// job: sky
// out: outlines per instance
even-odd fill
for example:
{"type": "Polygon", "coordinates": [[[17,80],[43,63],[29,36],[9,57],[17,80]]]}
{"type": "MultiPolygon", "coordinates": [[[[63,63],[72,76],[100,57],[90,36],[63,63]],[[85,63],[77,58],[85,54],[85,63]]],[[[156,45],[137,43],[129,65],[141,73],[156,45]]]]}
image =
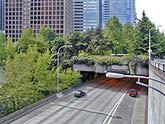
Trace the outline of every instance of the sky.
{"type": "Polygon", "coordinates": [[[136,2],[136,8],[137,18],[140,19],[141,19],[143,10],[145,10],[146,16],[149,17],[149,18],[156,26],[161,25],[161,27],[159,27],[160,31],[164,31],[163,30],[165,31],[165,0],[135,0],[136,2]]]}

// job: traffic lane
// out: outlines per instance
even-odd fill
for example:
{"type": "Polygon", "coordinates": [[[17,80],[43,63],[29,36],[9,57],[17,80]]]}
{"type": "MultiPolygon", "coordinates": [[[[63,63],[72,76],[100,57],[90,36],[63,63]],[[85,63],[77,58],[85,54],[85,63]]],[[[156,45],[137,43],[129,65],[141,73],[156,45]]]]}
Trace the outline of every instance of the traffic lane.
{"type": "Polygon", "coordinates": [[[97,123],[95,122],[101,123],[106,116],[108,109],[105,107],[107,106],[112,109],[113,104],[117,99],[118,95],[117,94],[123,93],[118,91],[124,88],[122,87],[126,85],[126,83],[130,85],[130,84],[126,82],[121,84],[121,80],[110,79],[110,80],[105,79],[103,83],[104,84],[96,83],[91,85],[91,84],[82,87],[82,89],[87,91],[89,95],[81,99],[74,98],[72,93],[67,97],[59,100],[51,103],[52,106],[45,110],[40,111],[40,113],[37,113],[33,112],[33,114],[29,114],[34,116],[32,117],[28,118],[28,116],[24,117],[24,119],[19,119],[19,121],[14,121],[16,122],[11,124],[17,124],[24,123],[28,124],[45,123],[50,123],[63,124],[67,123],[68,124],[72,124],[77,123],[78,120],[83,120],[79,122],[81,123],[79,124],[97,123]],[[112,96],[114,96],[115,100],[112,100],[112,96]],[[91,88],[93,85],[93,89],[91,88]],[[98,110],[95,108],[99,108],[98,110]],[[102,99],[103,100],[98,100],[100,99],[102,99]],[[96,106],[93,108],[91,107],[96,106]],[[23,121],[27,120],[26,121],[26,122],[23,121]]]}
{"type": "MultiPolygon", "coordinates": [[[[106,116],[107,112],[106,114],[105,109],[108,113],[109,110],[106,108],[108,107],[112,108],[113,105],[111,104],[114,103],[115,98],[113,101],[111,98],[110,98],[106,100],[104,99],[105,100],[100,100],[99,96],[98,99],[99,100],[101,101],[99,102],[97,101],[95,96],[95,99],[89,100],[90,101],[95,101],[90,103],[89,103],[84,106],[81,104],[85,103],[81,101],[79,105],[76,106],[78,107],[75,107],[76,105],[71,104],[65,107],[80,109],[78,110],[81,110],[83,112],[85,111],[89,113],[83,113],[80,114],[76,112],[72,115],[71,114],[66,116],[69,118],[69,119],[64,122],[60,122],[58,123],[62,123],[62,124],[66,122],[68,123],[70,124],[74,124],[75,121],[77,124],[77,119],[82,121],[78,122],[84,124],[98,123],[98,124],[102,122],[106,116]],[[102,118],[98,115],[106,115],[101,117],[104,117],[102,118]],[[69,120],[70,118],[73,120],[69,120]],[[70,123],[68,122],[69,121],[70,121],[70,123]],[[110,102],[111,100],[112,102],[110,102]],[[97,116],[96,114],[97,112],[97,116]],[[88,116],[89,115],[91,116],[88,116]]],[[[117,97],[119,95],[113,95],[117,97]]],[[[98,93],[101,94],[103,93],[98,93]]],[[[46,121],[45,123],[47,123],[46,121]]],[[[85,100],[86,102],[86,99],[85,100]]]]}
{"type": "MultiPolygon", "coordinates": [[[[42,122],[45,123],[55,123],[53,122],[58,120],[58,117],[54,120],[55,117],[54,116],[52,120],[51,118],[53,117],[51,116],[55,114],[56,116],[56,114],[61,118],[60,116],[62,115],[53,112],[52,115],[51,113],[51,109],[52,111],[55,109],[51,108],[50,109],[50,110],[48,110],[45,112],[46,114],[43,113],[38,115],[40,117],[34,117],[29,121],[25,123],[36,123],[36,119],[38,123],[38,120],[42,119],[47,120],[49,121],[47,122],[42,122]],[[51,115],[47,114],[49,114],[49,111],[51,115]],[[49,115],[47,116],[45,115],[49,115]]],[[[102,85],[98,87],[101,89],[107,88],[108,90],[107,86],[112,85],[110,84],[112,83],[108,83],[108,85],[105,83],[102,85]]],[[[63,111],[61,110],[57,112],[63,113],[62,114],[63,117],[65,113],[61,112],[63,111]]],[[[117,85],[121,85],[123,83],[116,83],[117,85]]],[[[84,103],[82,101],[79,103],[84,103]]],[[[96,89],[98,88],[94,88],[94,90],[96,89]]],[[[84,99],[80,99],[78,100],[82,100],[84,99]]],[[[66,113],[67,117],[68,117],[68,116],[66,113]]],[[[41,120],[40,123],[42,123],[41,120]]],[[[60,124],[62,123],[60,122],[59,122],[60,124]]],[[[66,112],[65,110],[64,112],[66,112]]],[[[96,120],[95,118],[94,120],[96,120]]]]}
{"type": "MultiPolygon", "coordinates": [[[[61,100],[61,99],[57,99],[53,102],[51,102],[37,109],[36,109],[29,113],[16,120],[11,123],[14,124],[22,124],[27,121],[43,112],[50,109],[53,105],[54,107],[54,102],[62,101],[61,100]]],[[[107,77],[106,79],[105,76],[102,76],[98,78],[93,80],[93,81],[88,82],[90,83],[84,83],[86,84],[82,85],[82,88],[86,87],[90,86],[88,87],[93,87],[93,88],[97,87],[101,85],[105,82],[107,81],[107,77]]],[[[72,96],[72,93],[70,93],[61,98],[64,99],[65,99],[69,101],[70,99],[71,101],[70,97],[72,96]]]]}
{"type": "MultiPolygon", "coordinates": [[[[93,111],[82,109],[90,104],[88,103],[90,102],[86,101],[86,98],[79,99],[72,96],[74,95],[73,94],[69,97],[73,97],[74,98],[65,99],[67,98],[65,98],[59,102],[58,102],[59,104],[66,103],[65,106],[63,105],[64,108],[58,112],[57,112],[55,116],[49,115],[46,119],[42,118],[44,119],[39,122],[36,123],[53,123],[55,122],[60,124],[67,123],[71,123],[73,124],[75,121],[77,124],[78,119],[82,117],[82,113],[84,118],[85,117],[86,119],[86,114],[87,116],[89,112],[90,113],[95,114],[99,112],[95,112],[93,111]],[[79,104],[83,105],[83,106],[78,108],[74,107],[74,104],[79,104]],[[75,117],[76,115],[76,119],[72,119],[75,117]]],[[[105,81],[104,84],[100,85],[99,88],[100,88],[102,88],[106,85],[107,85],[105,81]]],[[[91,93],[92,92],[95,91],[90,89],[91,93]]],[[[97,89],[98,87],[96,88],[93,89],[97,89]]],[[[93,99],[92,101],[94,101],[93,99]]],[[[61,104],[60,106],[62,106],[61,104]]],[[[46,113],[45,115],[47,115],[46,113]]],[[[34,121],[33,119],[32,121],[34,121]]]]}
{"type": "Polygon", "coordinates": [[[135,84],[134,88],[138,89],[138,95],[135,97],[133,97],[129,96],[129,91],[125,96],[122,102],[119,106],[116,112],[115,111],[115,115],[112,116],[112,119],[110,123],[107,124],[121,124],[119,123],[126,124],[137,124],[135,123],[141,124],[145,124],[146,122],[146,110],[147,102],[146,104],[147,92],[147,88],[140,86],[136,84],[135,84]],[[142,102],[143,100],[143,104],[137,103],[138,100],[139,102],[139,98],[142,102]],[[138,115],[143,115],[141,116],[138,115]],[[143,97],[144,96],[146,97],[143,97]]]}
{"type": "MultiPolygon", "coordinates": [[[[73,102],[69,103],[68,102],[64,101],[61,103],[63,104],[66,102],[66,106],[62,105],[66,108],[64,108],[64,112],[61,113],[63,113],[61,117],[59,113],[57,113],[57,117],[55,117],[55,116],[45,120],[42,121],[44,122],[40,122],[41,124],[48,123],[52,124],[55,122],[58,124],[78,124],[76,123],[85,124],[89,124],[93,123],[98,124],[102,123],[102,122],[106,116],[107,112],[106,114],[105,110],[108,111],[109,111],[107,108],[108,105],[110,108],[111,109],[113,105],[114,101],[115,100],[116,101],[117,99],[112,100],[111,96],[109,99],[99,100],[102,102],[98,102],[99,99],[106,94],[103,88],[106,84],[106,90],[107,92],[109,88],[107,86],[113,87],[111,84],[111,83],[106,82],[108,83],[106,83],[100,87],[96,89],[96,90],[92,96],[94,96],[93,98],[88,101],[87,99],[90,98],[90,94],[85,98],[79,99],[78,98],[76,102],[75,99],[73,102]],[[95,109],[92,108],[95,106],[95,109]],[[101,93],[101,96],[97,96],[100,95],[101,93]],[[105,104],[110,103],[107,105],[105,104]],[[98,100],[96,99],[97,97],[98,99],[98,100]],[[99,92],[98,90],[99,88],[99,92]],[[97,93],[99,94],[96,94],[97,93]]],[[[117,97],[118,97],[118,92],[111,91],[115,93],[114,96],[117,97]]],[[[119,85],[124,84],[119,82],[113,85],[115,86],[116,84],[119,85]]],[[[109,96],[109,91],[108,94],[109,96]]],[[[121,86],[120,88],[122,88],[121,86]]],[[[59,104],[61,104],[60,102],[59,104]]]]}

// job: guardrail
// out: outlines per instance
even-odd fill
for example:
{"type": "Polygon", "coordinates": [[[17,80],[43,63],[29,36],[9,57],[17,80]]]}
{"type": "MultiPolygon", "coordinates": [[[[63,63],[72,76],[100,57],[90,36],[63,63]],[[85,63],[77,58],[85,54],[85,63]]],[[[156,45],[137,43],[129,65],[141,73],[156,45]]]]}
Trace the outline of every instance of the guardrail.
{"type": "Polygon", "coordinates": [[[164,73],[165,71],[165,63],[160,62],[156,61],[151,61],[151,65],[158,69],[163,71],[164,73]]]}

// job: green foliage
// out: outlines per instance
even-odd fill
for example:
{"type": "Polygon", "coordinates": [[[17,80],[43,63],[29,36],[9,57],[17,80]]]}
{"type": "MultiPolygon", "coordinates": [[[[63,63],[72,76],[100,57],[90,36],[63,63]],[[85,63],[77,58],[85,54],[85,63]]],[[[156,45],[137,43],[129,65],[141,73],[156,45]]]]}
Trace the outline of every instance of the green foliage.
{"type": "MultiPolygon", "coordinates": [[[[135,55],[147,54],[148,50],[149,42],[149,30],[154,27],[156,26],[149,20],[149,19],[145,14],[145,12],[143,12],[143,16],[142,18],[138,23],[136,27],[137,33],[137,39],[135,44],[134,45],[134,49],[135,47],[134,51],[135,55]]],[[[151,33],[152,39],[151,37],[152,43],[152,44],[156,41],[153,41],[153,39],[155,28],[154,31],[153,29],[151,33]]]]}
{"type": "Polygon", "coordinates": [[[114,45],[113,49],[113,53],[117,54],[125,52],[124,51],[124,45],[125,41],[123,41],[122,36],[122,24],[120,23],[118,18],[116,17],[112,17],[111,20],[110,18],[106,24],[106,26],[103,33],[104,33],[104,37],[108,38],[111,42],[112,40],[113,45],[114,45]]]}
{"type": "Polygon", "coordinates": [[[158,56],[163,58],[164,55],[165,57],[165,37],[164,33],[160,33],[157,29],[157,31],[155,31],[155,38],[154,36],[155,43],[152,43],[152,40],[151,42],[152,46],[151,44],[152,48],[152,55],[154,56],[158,56]]]}
{"type": "MultiPolygon", "coordinates": [[[[40,35],[35,37],[32,35],[31,29],[27,29],[22,35],[22,36],[17,43],[14,43],[8,38],[7,42],[4,43],[3,41],[0,42],[0,46],[4,51],[4,53],[1,52],[5,59],[5,84],[2,86],[0,96],[0,104],[4,106],[0,109],[3,109],[3,113],[0,113],[0,116],[3,116],[22,108],[38,101],[44,98],[50,94],[55,92],[57,90],[56,81],[56,72],[54,68],[50,68],[51,54],[49,50],[50,49],[49,42],[47,41],[41,36],[40,35]]],[[[78,83],[81,76],[79,72],[75,72],[67,69],[68,70],[63,70],[60,74],[63,76],[60,76],[61,80],[61,88],[64,89],[69,87],[78,83]],[[67,76],[67,78],[64,77],[67,76]]],[[[56,44],[60,44],[60,40],[58,40],[56,44]]],[[[71,64],[71,62],[70,62],[66,64],[71,64]]],[[[56,48],[60,46],[55,46],[56,48]]],[[[57,39],[56,37],[55,40],[57,39]]],[[[62,57],[61,60],[62,62],[62,57]]]]}
{"type": "Polygon", "coordinates": [[[4,34],[0,33],[0,65],[4,65],[4,61],[6,57],[5,49],[4,38],[4,34]]]}
{"type": "Polygon", "coordinates": [[[9,36],[7,39],[7,42],[5,42],[5,50],[6,58],[14,58],[14,57],[16,53],[16,43],[12,42],[12,40],[9,36]]]}
{"type": "Polygon", "coordinates": [[[80,50],[85,50],[88,44],[86,44],[88,43],[84,41],[84,35],[82,33],[78,32],[74,32],[70,34],[68,38],[69,43],[73,45],[73,49],[75,53],[75,55],[79,55],[78,54],[80,50]]]}
{"type": "MultiPolygon", "coordinates": [[[[17,55],[14,59],[8,59],[6,66],[6,71],[5,75],[6,79],[6,83],[1,89],[0,103],[6,105],[3,109],[3,113],[0,114],[6,115],[17,110],[36,102],[40,100],[56,90],[56,72],[53,70],[49,70],[47,69],[49,65],[50,55],[48,51],[43,54],[38,53],[37,50],[33,51],[32,52],[32,48],[29,50],[27,50],[27,53],[21,53],[17,55]],[[8,103],[7,105],[6,103],[6,99],[8,103]]],[[[62,90],[75,85],[80,82],[80,80],[81,76],[79,72],[73,71],[71,69],[67,69],[60,72],[60,86],[61,90],[62,90]]]]}
{"type": "Polygon", "coordinates": [[[94,65],[94,60],[88,56],[89,57],[80,57],[82,58],[74,57],[73,59],[73,63],[78,64],[85,64],[89,66],[90,65],[94,65]]]}
{"type": "Polygon", "coordinates": [[[35,43],[35,38],[33,34],[33,32],[31,28],[29,28],[25,30],[22,34],[18,41],[17,46],[18,50],[19,48],[21,52],[26,52],[29,46],[33,46],[35,43]]]}
{"type": "Polygon", "coordinates": [[[46,52],[49,47],[50,47],[49,43],[45,40],[43,40],[45,39],[39,36],[38,35],[35,39],[35,44],[34,44],[37,49],[38,52],[42,53],[46,52]]]}
{"type": "Polygon", "coordinates": [[[113,44],[112,43],[109,39],[104,37],[102,33],[101,29],[97,28],[95,31],[96,35],[92,38],[90,44],[88,46],[86,51],[91,54],[96,55],[105,55],[107,53],[111,52],[112,48],[113,48],[113,44]]]}
{"type": "Polygon", "coordinates": [[[126,64],[124,63],[123,62],[121,57],[105,56],[93,56],[93,59],[96,61],[94,62],[100,64],[105,65],[109,65],[116,64],[120,65],[121,64],[126,64]]]}
{"type": "Polygon", "coordinates": [[[79,72],[73,71],[72,72],[71,68],[69,68],[63,71],[62,72],[61,74],[60,72],[60,87],[61,89],[65,89],[69,87],[73,86],[81,82],[80,81],[81,76],[79,72]]]}
{"type": "Polygon", "coordinates": [[[37,35],[42,38],[43,38],[44,41],[50,42],[54,40],[57,35],[56,36],[55,32],[52,31],[51,28],[47,27],[42,27],[40,30],[39,34],[37,35]]]}
{"type": "Polygon", "coordinates": [[[142,55],[137,56],[131,55],[127,54],[129,55],[121,56],[107,56],[93,55],[86,57],[73,57],[72,59],[74,60],[74,64],[79,64],[92,65],[96,64],[107,65],[117,64],[118,65],[129,65],[129,63],[137,64],[138,63],[144,65],[148,64],[147,57],[148,59],[148,56],[142,55]]]}
{"type": "Polygon", "coordinates": [[[9,37],[8,37],[6,42],[3,41],[3,39],[0,39],[0,65],[3,66],[4,66],[7,59],[8,58],[13,58],[15,56],[16,52],[16,43],[12,42],[12,39],[9,37]]]}
{"type": "Polygon", "coordinates": [[[137,34],[136,36],[136,31],[132,25],[130,24],[125,24],[122,29],[123,35],[123,44],[122,42],[123,46],[123,53],[133,53],[135,48],[134,44],[135,45],[136,44],[137,34]]]}
{"type": "Polygon", "coordinates": [[[52,41],[50,43],[50,47],[52,55],[53,54],[57,54],[58,49],[62,46],[65,45],[66,41],[65,41],[64,37],[57,37],[52,41]]]}

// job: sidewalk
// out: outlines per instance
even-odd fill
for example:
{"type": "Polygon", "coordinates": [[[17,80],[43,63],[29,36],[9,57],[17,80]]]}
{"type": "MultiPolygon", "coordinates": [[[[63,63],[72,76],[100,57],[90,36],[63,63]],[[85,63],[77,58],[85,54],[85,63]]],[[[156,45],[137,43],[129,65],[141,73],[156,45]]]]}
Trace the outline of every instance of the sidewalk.
{"type": "Polygon", "coordinates": [[[138,94],[140,95],[138,95],[139,97],[135,102],[133,115],[132,119],[132,123],[130,124],[147,124],[148,107],[147,103],[148,104],[147,94],[146,89],[145,90],[143,86],[141,91],[140,89],[140,92],[138,94]]]}

